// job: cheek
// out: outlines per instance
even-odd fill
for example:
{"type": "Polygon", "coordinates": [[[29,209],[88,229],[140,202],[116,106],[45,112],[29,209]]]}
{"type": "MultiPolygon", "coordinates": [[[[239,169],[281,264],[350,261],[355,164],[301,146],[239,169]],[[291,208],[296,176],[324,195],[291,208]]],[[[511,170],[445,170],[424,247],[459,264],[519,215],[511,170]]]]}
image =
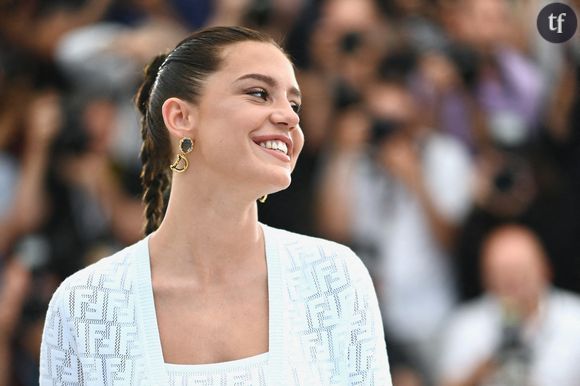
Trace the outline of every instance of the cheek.
{"type": "Polygon", "coordinates": [[[210,142],[224,146],[239,146],[239,141],[247,137],[249,132],[259,126],[263,119],[252,110],[240,104],[229,104],[216,105],[207,115],[212,118],[209,120],[201,120],[199,125],[200,137],[206,137],[210,142]]]}

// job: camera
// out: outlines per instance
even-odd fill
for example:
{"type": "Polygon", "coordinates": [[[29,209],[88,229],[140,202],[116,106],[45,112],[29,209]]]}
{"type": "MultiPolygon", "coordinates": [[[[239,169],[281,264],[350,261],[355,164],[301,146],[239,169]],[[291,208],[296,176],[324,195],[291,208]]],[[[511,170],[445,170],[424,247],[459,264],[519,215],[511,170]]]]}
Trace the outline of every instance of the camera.
{"type": "Polygon", "coordinates": [[[347,54],[353,54],[362,44],[363,39],[361,34],[358,32],[352,31],[343,35],[339,42],[339,47],[341,52],[347,54]]]}
{"type": "Polygon", "coordinates": [[[506,165],[506,166],[499,170],[493,177],[493,185],[497,191],[501,193],[505,193],[509,191],[513,188],[516,178],[515,172],[511,168],[506,165]]]}
{"type": "Polygon", "coordinates": [[[403,123],[393,119],[382,118],[378,117],[374,117],[371,122],[370,131],[370,138],[371,142],[377,144],[389,138],[396,132],[400,130],[404,125],[403,123]]]}

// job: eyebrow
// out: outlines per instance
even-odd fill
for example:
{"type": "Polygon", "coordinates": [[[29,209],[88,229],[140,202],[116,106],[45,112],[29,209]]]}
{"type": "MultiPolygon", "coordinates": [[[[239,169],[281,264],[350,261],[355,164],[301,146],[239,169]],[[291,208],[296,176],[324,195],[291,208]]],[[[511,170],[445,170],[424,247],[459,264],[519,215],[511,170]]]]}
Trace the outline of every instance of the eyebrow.
{"type": "MultiPolygon", "coordinates": [[[[278,86],[278,82],[272,77],[267,75],[255,73],[250,73],[237,78],[235,82],[247,79],[253,79],[267,83],[270,87],[274,88],[278,86]]],[[[291,87],[289,90],[289,93],[300,98],[302,95],[299,89],[295,87],[291,87]]]]}

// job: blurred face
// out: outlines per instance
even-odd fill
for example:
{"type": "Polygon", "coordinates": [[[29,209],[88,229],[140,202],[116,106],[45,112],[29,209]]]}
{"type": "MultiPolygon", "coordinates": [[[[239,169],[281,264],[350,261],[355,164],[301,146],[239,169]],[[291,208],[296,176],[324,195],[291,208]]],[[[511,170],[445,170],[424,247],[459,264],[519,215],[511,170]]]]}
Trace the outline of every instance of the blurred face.
{"type": "Polygon", "coordinates": [[[410,93],[402,87],[386,84],[380,84],[373,87],[370,87],[366,95],[366,103],[372,115],[380,118],[394,121],[403,124],[406,131],[411,131],[416,121],[416,114],[415,103],[410,93]]]}
{"type": "Polygon", "coordinates": [[[507,229],[492,237],[484,249],[483,271],[484,279],[487,289],[500,299],[520,309],[526,309],[537,302],[545,289],[548,281],[547,270],[539,243],[532,234],[520,229],[507,229]]]}
{"type": "Polygon", "coordinates": [[[232,186],[250,186],[257,196],[284,189],[290,184],[291,175],[304,142],[303,133],[299,126],[298,112],[301,101],[300,94],[292,65],[283,53],[274,45],[258,42],[245,42],[227,46],[222,53],[223,60],[221,69],[207,78],[199,104],[194,163],[201,166],[232,186]]]}
{"type": "Polygon", "coordinates": [[[466,0],[461,3],[462,6],[454,8],[454,13],[455,33],[457,33],[459,39],[473,45],[477,48],[488,48],[502,43],[517,31],[513,31],[514,21],[510,19],[509,9],[505,0],[466,0]]]}

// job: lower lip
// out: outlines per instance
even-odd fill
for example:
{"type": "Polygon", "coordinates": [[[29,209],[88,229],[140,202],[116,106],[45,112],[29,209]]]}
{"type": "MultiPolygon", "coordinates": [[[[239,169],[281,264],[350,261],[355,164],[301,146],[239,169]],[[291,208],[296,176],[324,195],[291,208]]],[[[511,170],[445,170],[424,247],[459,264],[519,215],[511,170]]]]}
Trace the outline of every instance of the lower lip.
{"type": "Polygon", "coordinates": [[[256,144],[259,147],[264,151],[277,158],[282,161],[286,162],[290,162],[290,160],[291,160],[289,156],[280,152],[277,150],[269,149],[256,144]]]}

